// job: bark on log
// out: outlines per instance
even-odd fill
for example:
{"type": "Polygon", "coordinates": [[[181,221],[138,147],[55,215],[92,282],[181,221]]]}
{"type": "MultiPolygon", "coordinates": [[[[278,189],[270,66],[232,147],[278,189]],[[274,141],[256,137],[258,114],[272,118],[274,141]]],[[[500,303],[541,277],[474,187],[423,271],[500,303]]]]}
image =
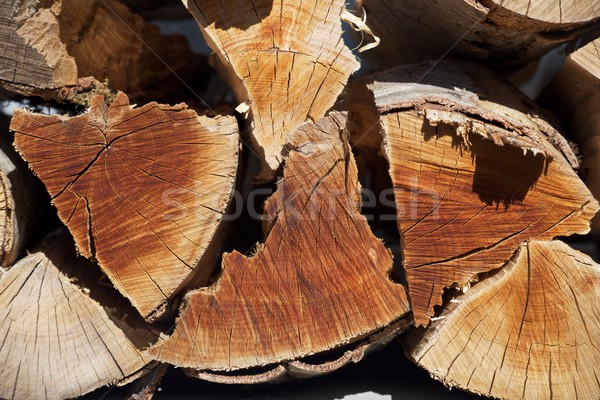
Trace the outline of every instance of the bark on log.
{"type": "Polygon", "coordinates": [[[135,316],[134,310],[117,293],[101,284],[101,277],[97,269],[86,260],[76,257],[72,241],[66,233],[56,233],[49,236],[37,249],[14,265],[0,280],[0,335],[3,339],[0,343],[0,399],[31,399],[36,398],[59,399],[76,397],[108,384],[126,383],[140,375],[152,360],[139,351],[156,341],[157,335],[146,328],[141,319],[135,316]]]}
{"type": "Polygon", "coordinates": [[[79,78],[91,76],[101,81],[108,80],[112,89],[125,91],[134,97],[156,90],[152,95],[165,94],[165,85],[176,80],[173,73],[187,79],[202,69],[203,58],[192,53],[185,38],[179,35],[163,37],[156,26],[149,24],[117,0],[58,0],[50,1],[16,0],[0,4],[0,42],[5,43],[5,48],[0,57],[0,87],[20,94],[56,98],[63,97],[60,89],[77,85],[79,78]]]}
{"type": "Polygon", "coordinates": [[[0,267],[7,268],[14,263],[21,254],[27,244],[32,232],[35,227],[36,211],[37,207],[35,203],[33,188],[27,167],[12,147],[8,135],[0,136],[0,257],[0,267]]]}
{"type": "MultiPolygon", "coordinates": [[[[571,136],[579,145],[583,158],[583,166],[586,184],[596,198],[600,198],[600,39],[599,39],[578,50],[567,59],[563,68],[550,84],[543,94],[545,104],[560,116],[571,136]]],[[[596,216],[592,224],[592,233],[600,236],[600,217],[596,216]]]]}
{"type": "Polygon", "coordinates": [[[315,121],[327,112],[343,89],[349,77],[360,65],[343,42],[340,16],[344,6],[344,0],[300,2],[289,0],[239,0],[224,2],[213,0],[194,1],[182,0],[198,23],[207,42],[214,53],[213,60],[217,68],[233,89],[240,106],[238,110],[246,112],[252,130],[250,140],[255,150],[264,160],[262,178],[271,178],[282,160],[282,150],[287,141],[287,135],[302,123],[308,120],[315,121]]]}
{"type": "MultiPolygon", "coordinates": [[[[373,235],[364,216],[360,215],[360,191],[355,164],[346,141],[345,114],[335,113],[314,123],[303,124],[289,136],[283,179],[278,182],[277,191],[265,204],[267,238],[251,258],[235,252],[223,256],[223,273],[212,286],[194,291],[186,295],[174,334],[148,351],[158,360],[197,370],[230,371],[283,363],[357,342],[402,318],[409,311],[404,287],[391,281],[392,256],[380,240],[373,235]]],[[[284,367],[276,367],[269,379],[281,372],[284,367]]]]}
{"type": "Polygon", "coordinates": [[[560,241],[546,242],[533,241],[522,244],[506,267],[492,277],[480,283],[453,302],[430,328],[424,331],[414,331],[406,337],[406,349],[408,356],[448,386],[456,386],[475,393],[502,399],[535,399],[546,398],[569,399],[591,399],[600,397],[600,311],[597,300],[600,289],[600,266],[587,256],[574,250],[560,241]]]}
{"type": "MultiPolygon", "coordinates": [[[[522,241],[529,239],[547,239],[589,231],[589,222],[599,208],[598,204],[573,170],[567,158],[576,159],[554,129],[537,117],[519,111],[531,112],[519,100],[516,89],[489,72],[469,63],[442,62],[431,71],[431,64],[420,64],[389,71],[373,77],[368,85],[377,108],[385,155],[389,162],[398,215],[398,226],[401,234],[407,282],[416,325],[427,325],[436,305],[441,305],[443,289],[452,286],[465,287],[479,274],[502,266],[522,241]],[[547,137],[562,145],[560,151],[549,143],[547,137]]],[[[373,117],[356,118],[355,129],[373,117]]],[[[363,104],[352,113],[365,113],[363,104]]],[[[364,130],[354,132],[355,140],[364,130]]]]}
{"type": "Polygon", "coordinates": [[[375,35],[381,38],[381,45],[366,54],[370,62],[380,67],[385,67],[443,57],[448,53],[499,65],[523,65],[538,58],[556,46],[587,34],[600,36],[600,5],[594,0],[553,1],[537,0],[533,1],[517,0],[505,1],[495,0],[358,0],[355,5],[359,12],[364,6],[367,14],[367,22],[375,35]]]}
{"type": "Polygon", "coordinates": [[[222,219],[232,197],[238,161],[238,127],[233,117],[200,117],[183,104],[172,106],[150,103],[137,108],[130,106],[126,94],[120,93],[108,108],[100,95],[94,98],[90,110],[76,117],[48,116],[17,110],[10,126],[16,135],[15,146],[46,186],[60,218],[70,230],[81,254],[98,262],[118,290],[129,299],[143,317],[152,320],[163,313],[168,302],[186,285],[206,283],[216,264],[222,240],[222,219]]]}

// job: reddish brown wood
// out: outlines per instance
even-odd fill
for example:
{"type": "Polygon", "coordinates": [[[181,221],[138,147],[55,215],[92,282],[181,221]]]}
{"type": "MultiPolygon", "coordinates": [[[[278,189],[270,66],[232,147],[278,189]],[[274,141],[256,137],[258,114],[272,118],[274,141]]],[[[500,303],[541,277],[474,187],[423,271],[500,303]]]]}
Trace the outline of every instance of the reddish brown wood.
{"type": "Polygon", "coordinates": [[[172,106],[150,103],[137,108],[130,106],[126,94],[120,93],[108,108],[100,95],[95,97],[89,110],[84,114],[71,118],[55,115],[48,116],[22,111],[16,112],[11,124],[16,136],[15,143],[19,151],[46,186],[61,219],[71,231],[81,254],[98,262],[120,292],[125,295],[145,318],[153,318],[163,312],[166,304],[182,287],[191,282],[205,282],[213,269],[221,240],[219,226],[232,196],[238,159],[238,137],[236,121],[231,117],[202,118],[183,104],[172,106]]]}
{"type": "Polygon", "coordinates": [[[265,243],[258,246],[254,255],[250,257],[234,252],[223,257],[223,273],[212,286],[191,292],[186,296],[175,331],[167,340],[148,350],[156,359],[179,366],[201,370],[229,371],[285,362],[359,341],[399,319],[409,311],[404,287],[391,281],[392,256],[381,241],[373,235],[365,219],[360,213],[360,192],[355,163],[346,143],[345,118],[343,114],[335,113],[314,123],[302,124],[290,137],[283,179],[279,181],[276,193],[265,204],[268,233],[265,243]]]}
{"type": "MultiPolygon", "coordinates": [[[[538,118],[517,111],[527,106],[513,88],[481,68],[475,74],[472,64],[444,62],[432,69],[426,64],[399,68],[374,77],[368,85],[380,115],[379,124],[374,131],[383,134],[383,149],[389,163],[396,203],[409,291],[416,324],[427,325],[436,305],[441,305],[444,288],[454,286],[462,288],[477,278],[477,274],[501,267],[521,242],[530,238],[549,239],[555,237],[588,232],[590,220],[598,210],[598,204],[573,170],[568,160],[576,161],[574,155],[550,126],[538,118]],[[563,145],[560,152],[548,139],[563,145]],[[515,108],[501,105],[505,101],[515,108]]],[[[358,129],[369,118],[363,118],[355,125],[358,129]]],[[[364,132],[355,131],[355,141],[364,132]]],[[[365,112],[362,106],[353,113],[365,112]]]]}

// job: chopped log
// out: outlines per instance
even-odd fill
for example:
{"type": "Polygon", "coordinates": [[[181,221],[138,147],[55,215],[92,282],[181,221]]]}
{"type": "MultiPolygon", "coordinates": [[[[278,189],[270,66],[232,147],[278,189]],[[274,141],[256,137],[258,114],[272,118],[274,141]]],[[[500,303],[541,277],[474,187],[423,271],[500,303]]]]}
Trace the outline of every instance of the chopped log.
{"type": "Polygon", "coordinates": [[[69,228],[82,255],[98,262],[118,290],[129,299],[144,318],[151,320],[160,316],[168,303],[184,286],[206,283],[216,264],[222,240],[222,219],[232,197],[238,161],[238,128],[234,117],[200,117],[183,104],[172,106],[150,103],[137,108],[130,106],[127,96],[121,92],[108,108],[101,97],[96,95],[88,112],[71,118],[55,115],[41,115],[23,111],[16,111],[11,124],[18,150],[45,185],[63,223],[69,228]]]}
{"type": "MultiPolygon", "coordinates": [[[[485,69],[475,70],[473,64],[457,62],[441,62],[432,71],[431,64],[419,64],[393,70],[374,76],[368,85],[379,113],[384,152],[390,166],[408,288],[416,324],[427,325],[436,305],[440,305],[444,288],[454,286],[465,287],[481,273],[501,267],[522,241],[529,239],[547,239],[589,231],[589,222],[600,207],[573,170],[572,165],[576,160],[555,130],[538,118],[519,111],[531,112],[513,87],[485,69]],[[549,138],[561,146],[562,152],[550,143],[549,138]]],[[[356,131],[353,136],[358,137],[365,131],[356,131]]]]}
{"type": "MultiPolygon", "coordinates": [[[[582,152],[585,177],[585,183],[596,198],[600,198],[600,39],[599,39],[578,50],[567,59],[563,68],[550,84],[543,94],[545,104],[560,116],[571,136],[578,144],[582,152]]],[[[600,236],[600,217],[596,216],[592,224],[592,233],[600,236]]]]}
{"type": "Polygon", "coordinates": [[[500,0],[448,0],[444,1],[428,0],[359,0],[354,4],[358,12],[364,8],[369,26],[381,40],[380,45],[366,54],[370,62],[380,67],[387,67],[429,59],[439,59],[448,53],[503,66],[520,66],[536,59],[558,45],[587,35],[600,37],[600,7],[595,0],[552,1],[500,0]]]}
{"type": "Polygon", "coordinates": [[[142,321],[128,304],[113,290],[102,285],[99,271],[85,259],[76,257],[72,241],[66,233],[55,233],[47,238],[37,249],[14,265],[0,280],[0,335],[3,339],[0,343],[0,399],[31,399],[35,398],[60,399],[76,397],[108,384],[126,383],[140,375],[151,361],[139,351],[156,341],[157,335],[146,328],[142,321]]]}
{"type": "Polygon", "coordinates": [[[37,207],[35,203],[33,187],[27,166],[12,147],[8,135],[3,135],[0,139],[0,267],[7,268],[14,263],[21,254],[27,244],[35,227],[35,219],[37,207]]]}
{"type": "Polygon", "coordinates": [[[287,141],[287,135],[307,120],[313,121],[325,115],[343,89],[350,75],[359,68],[359,63],[343,42],[340,16],[344,6],[344,0],[300,2],[285,0],[238,0],[225,2],[214,0],[193,1],[182,0],[198,23],[207,42],[214,53],[213,62],[232,88],[240,105],[237,110],[247,115],[251,128],[250,144],[263,159],[262,178],[271,178],[282,160],[282,150],[287,141]]]}
{"type": "Polygon", "coordinates": [[[112,89],[125,91],[133,96],[165,94],[165,85],[176,80],[174,73],[183,78],[188,78],[202,69],[203,58],[192,53],[185,38],[179,35],[163,37],[157,27],[146,22],[117,0],[57,0],[41,2],[26,0],[11,1],[0,4],[0,42],[7,44],[0,58],[0,87],[21,94],[62,99],[61,88],[77,85],[79,78],[92,76],[101,81],[108,80],[112,89]]]}
{"type": "Polygon", "coordinates": [[[247,257],[235,251],[224,256],[222,274],[212,286],[192,291],[186,296],[173,335],[148,350],[157,360],[201,371],[231,371],[269,365],[275,367],[271,375],[260,379],[271,379],[283,370],[277,365],[360,341],[401,319],[409,310],[404,286],[391,282],[392,254],[372,233],[365,217],[360,214],[360,190],[355,163],[346,141],[345,114],[333,113],[315,123],[304,123],[289,136],[283,178],[277,183],[277,191],[265,204],[267,238],[264,244],[258,244],[255,255],[247,257]]]}
{"type": "Polygon", "coordinates": [[[561,241],[545,242],[533,241],[522,244],[506,267],[492,277],[476,285],[464,295],[459,296],[427,331],[412,331],[406,338],[406,349],[408,356],[448,386],[456,386],[474,393],[505,399],[576,398],[591,399],[600,397],[600,311],[597,300],[600,289],[600,266],[589,257],[572,249],[561,241]]]}

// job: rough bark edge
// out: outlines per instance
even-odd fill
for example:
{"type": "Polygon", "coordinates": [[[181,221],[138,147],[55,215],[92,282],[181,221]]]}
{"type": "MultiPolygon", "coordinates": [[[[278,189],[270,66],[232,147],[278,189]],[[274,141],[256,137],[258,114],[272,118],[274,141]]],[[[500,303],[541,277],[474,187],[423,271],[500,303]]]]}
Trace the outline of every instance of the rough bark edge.
{"type": "Polygon", "coordinates": [[[184,369],[185,373],[189,376],[211,382],[227,384],[254,384],[268,382],[273,382],[277,383],[296,378],[309,378],[333,372],[351,363],[358,363],[371,352],[379,350],[399,335],[409,329],[412,324],[412,315],[408,315],[397,320],[381,330],[367,336],[360,341],[351,345],[345,345],[329,350],[332,354],[340,354],[329,360],[320,362],[311,361],[311,356],[279,364],[264,366],[260,371],[242,370],[235,374],[219,373],[211,371],[188,369],[184,369]]]}

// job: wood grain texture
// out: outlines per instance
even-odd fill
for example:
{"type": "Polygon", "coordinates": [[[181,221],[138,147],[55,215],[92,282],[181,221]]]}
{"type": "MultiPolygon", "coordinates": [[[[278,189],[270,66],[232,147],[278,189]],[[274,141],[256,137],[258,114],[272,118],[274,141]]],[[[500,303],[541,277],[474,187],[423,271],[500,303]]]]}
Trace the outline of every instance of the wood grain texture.
{"type": "Polygon", "coordinates": [[[174,334],[148,351],[158,360],[198,370],[228,371],[280,363],[329,350],[358,341],[403,317],[409,310],[404,287],[391,281],[392,255],[372,233],[366,220],[360,213],[360,191],[355,164],[345,140],[345,114],[335,113],[314,123],[302,124],[290,137],[283,178],[278,183],[276,192],[266,203],[265,208],[268,236],[264,244],[258,246],[255,254],[250,257],[234,252],[223,256],[223,273],[213,286],[189,293],[185,298],[174,334]]]}
{"type": "Polygon", "coordinates": [[[344,4],[343,0],[322,1],[266,0],[238,0],[225,2],[214,0],[193,1],[183,0],[201,28],[206,41],[214,52],[216,65],[235,92],[238,102],[247,104],[250,108],[249,120],[252,125],[251,143],[265,161],[263,174],[271,176],[282,160],[282,147],[287,141],[286,136],[302,123],[308,120],[314,121],[325,114],[342,91],[349,77],[360,65],[343,41],[340,17],[344,4]]]}
{"type": "Polygon", "coordinates": [[[384,151],[389,163],[396,204],[410,298],[417,325],[427,325],[436,305],[440,305],[444,288],[452,286],[464,287],[479,273],[501,267],[522,241],[529,239],[550,239],[555,237],[588,232],[591,219],[599,209],[597,202],[574,171],[564,154],[548,142],[547,137],[555,138],[556,132],[536,118],[491,100],[501,101],[503,95],[512,91],[506,84],[483,72],[473,80],[463,63],[439,64],[420,84],[411,79],[428,69],[427,64],[400,68],[375,77],[370,86],[379,112],[384,151]]]}
{"type": "MultiPolygon", "coordinates": [[[[570,136],[579,146],[582,157],[582,164],[586,184],[596,198],[600,198],[600,39],[585,46],[574,53],[566,60],[562,70],[556,75],[542,94],[542,101],[560,117],[570,136]]],[[[592,224],[592,232],[596,236],[600,235],[600,217],[596,216],[592,224]]]]}
{"type": "Polygon", "coordinates": [[[501,66],[515,66],[524,65],[537,59],[558,45],[587,35],[591,38],[600,36],[600,4],[595,0],[497,0],[401,0],[358,0],[355,7],[359,11],[364,8],[367,14],[367,24],[381,40],[380,46],[364,54],[369,62],[380,67],[387,67],[430,59],[446,58],[447,53],[501,66]]]}
{"type": "Polygon", "coordinates": [[[232,197],[238,160],[238,127],[233,117],[200,117],[183,104],[172,106],[150,103],[137,108],[130,106],[126,94],[120,93],[108,108],[100,96],[94,97],[89,111],[76,117],[50,116],[16,111],[10,127],[15,131],[15,144],[32,169],[46,186],[61,219],[72,233],[81,254],[98,262],[119,291],[125,295],[145,318],[154,317],[179,289],[193,279],[204,283],[215,266],[220,240],[218,227],[232,197]]]}
{"type": "Polygon", "coordinates": [[[11,139],[5,134],[0,139],[0,266],[6,268],[12,265],[22,254],[35,227],[35,222],[38,208],[34,196],[35,192],[27,166],[12,147],[11,139]]]}
{"type": "Polygon", "coordinates": [[[61,88],[75,86],[80,78],[92,76],[101,81],[108,80],[112,89],[125,91],[132,96],[140,96],[151,92],[160,93],[169,82],[177,79],[174,73],[185,79],[200,71],[205,63],[203,58],[192,53],[185,38],[179,35],[162,36],[158,27],[146,22],[120,2],[113,0],[57,0],[42,2],[30,0],[13,0],[0,3],[0,42],[5,43],[4,48],[0,53],[0,87],[21,94],[61,98],[61,88]]]}
{"type": "Polygon", "coordinates": [[[76,397],[103,386],[128,380],[138,375],[151,360],[139,352],[143,349],[156,340],[156,335],[144,327],[141,320],[126,302],[119,299],[118,294],[100,284],[100,274],[86,259],[76,257],[73,245],[68,234],[52,234],[44,243],[12,267],[0,280],[0,379],[0,399],[31,399],[35,398],[58,399],[76,397]]]}
{"type": "Polygon", "coordinates": [[[533,241],[522,244],[506,267],[494,276],[480,283],[456,300],[429,329],[423,332],[413,332],[406,339],[407,354],[418,364],[428,370],[432,376],[451,386],[456,386],[475,393],[502,399],[590,399],[600,397],[600,312],[597,301],[600,290],[600,266],[587,256],[558,241],[548,242],[533,241]]]}

